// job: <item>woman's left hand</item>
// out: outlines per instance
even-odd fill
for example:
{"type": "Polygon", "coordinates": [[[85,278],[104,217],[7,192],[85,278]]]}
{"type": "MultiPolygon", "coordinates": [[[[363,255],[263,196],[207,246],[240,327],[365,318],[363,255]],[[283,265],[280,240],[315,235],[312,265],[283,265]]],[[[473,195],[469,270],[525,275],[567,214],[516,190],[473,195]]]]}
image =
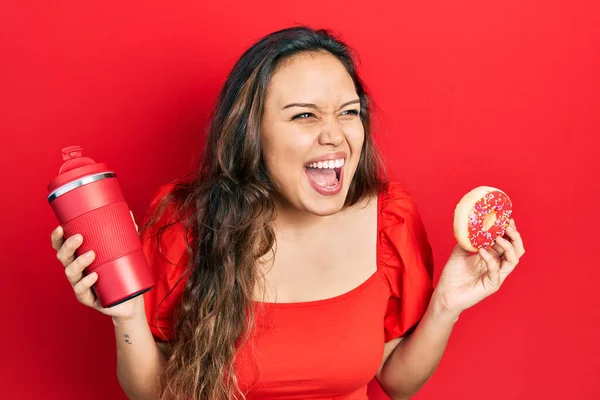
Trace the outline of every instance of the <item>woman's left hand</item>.
{"type": "Polygon", "coordinates": [[[495,245],[487,249],[480,249],[478,253],[473,254],[463,249],[458,244],[453,251],[443,270],[435,290],[445,310],[449,311],[457,316],[463,311],[478,303],[498,290],[506,278],[514,269],[525,252],[522,239],[516,228],[514,220],[512,218],[506,230],[505,237],[498,237],[495,245]]]}

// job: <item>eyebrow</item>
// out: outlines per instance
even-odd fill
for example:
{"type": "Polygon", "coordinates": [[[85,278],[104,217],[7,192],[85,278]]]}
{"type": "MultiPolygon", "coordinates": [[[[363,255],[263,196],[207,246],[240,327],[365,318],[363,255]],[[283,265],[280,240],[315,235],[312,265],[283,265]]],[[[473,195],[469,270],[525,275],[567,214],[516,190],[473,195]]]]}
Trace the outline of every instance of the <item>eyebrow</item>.
{"type": "MultiPolygon", "coordinates": [[[[308,108],[319,109],[319,108],[316,104],[310,103],[290,103],[281,109],[285,109],[293,107],[304,107],[308,108]]],[[[360,103],[360,99],[356,99],[345,103],[340,106],[340,110],[341,109],[349,105],[357,103],[360,103]]]]}

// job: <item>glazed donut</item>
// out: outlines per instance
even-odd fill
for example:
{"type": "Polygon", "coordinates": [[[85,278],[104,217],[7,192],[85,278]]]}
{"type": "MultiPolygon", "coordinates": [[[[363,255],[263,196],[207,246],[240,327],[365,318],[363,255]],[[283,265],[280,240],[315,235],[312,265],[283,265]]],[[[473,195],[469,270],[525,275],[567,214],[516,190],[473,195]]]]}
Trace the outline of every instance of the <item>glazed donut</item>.
{"type": "Polygon", "coordinates": [[[454,230],[454,235],[459,245],[464,249],[471,252],[477,252],[479,248],[487,248],[494,245],[495,241],[498,236],[503,236],[508,225],[512,212],[512,203],[509,197],[502,190],[487,186],[482,186],[474,189],[469,192],[460,200],[455,209],[453,226],[454,230]]]}

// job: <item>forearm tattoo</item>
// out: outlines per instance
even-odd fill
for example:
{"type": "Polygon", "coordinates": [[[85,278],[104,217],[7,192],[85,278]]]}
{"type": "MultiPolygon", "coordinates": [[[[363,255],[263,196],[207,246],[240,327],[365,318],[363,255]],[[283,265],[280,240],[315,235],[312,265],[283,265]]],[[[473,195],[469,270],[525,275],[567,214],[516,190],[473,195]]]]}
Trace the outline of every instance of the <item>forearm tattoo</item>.
{"type": "Polygon", "coordinates": [[[126,343],[131,344],[132,344],[130,336],[128,334],[124,334],[125,340],[126,343]]]}

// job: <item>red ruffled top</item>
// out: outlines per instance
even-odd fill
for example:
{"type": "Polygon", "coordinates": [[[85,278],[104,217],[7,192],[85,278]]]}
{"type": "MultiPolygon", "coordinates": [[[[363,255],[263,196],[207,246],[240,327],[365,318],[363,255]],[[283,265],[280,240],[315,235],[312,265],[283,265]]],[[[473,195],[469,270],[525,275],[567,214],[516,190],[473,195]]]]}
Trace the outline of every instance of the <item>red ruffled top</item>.
{"type": "MultiPolygon", "coordinates": [[[[402,336],[422,318],[432,293],[433,257],[426,233],[414,201],[401,184],[392,182],[378,195],[377,271],[359,286],[346,293],[328,299],[295,303],[273,303],[255,302],[257,324],[249,342],[240,347],[235,364],[240,385],[246,392],[249,400],[278,399],[367,399],[367,385],[374,377],[382,360],[384,343],[402,336]]],[[[152,333],[157,341],[171,340],[174,336],[172,315],[186,283],[179,279],[188,262],[184,230],[180,224],[175,224],[166,230],[160,240],[161,255],[151,232],[142,237],[143,248],[156,280],[156,286],[144,295],[147,316],[152,333]]],[[[170,184],[161,187],[153,198],[150,208],[174,186],[170,184]]]]}

